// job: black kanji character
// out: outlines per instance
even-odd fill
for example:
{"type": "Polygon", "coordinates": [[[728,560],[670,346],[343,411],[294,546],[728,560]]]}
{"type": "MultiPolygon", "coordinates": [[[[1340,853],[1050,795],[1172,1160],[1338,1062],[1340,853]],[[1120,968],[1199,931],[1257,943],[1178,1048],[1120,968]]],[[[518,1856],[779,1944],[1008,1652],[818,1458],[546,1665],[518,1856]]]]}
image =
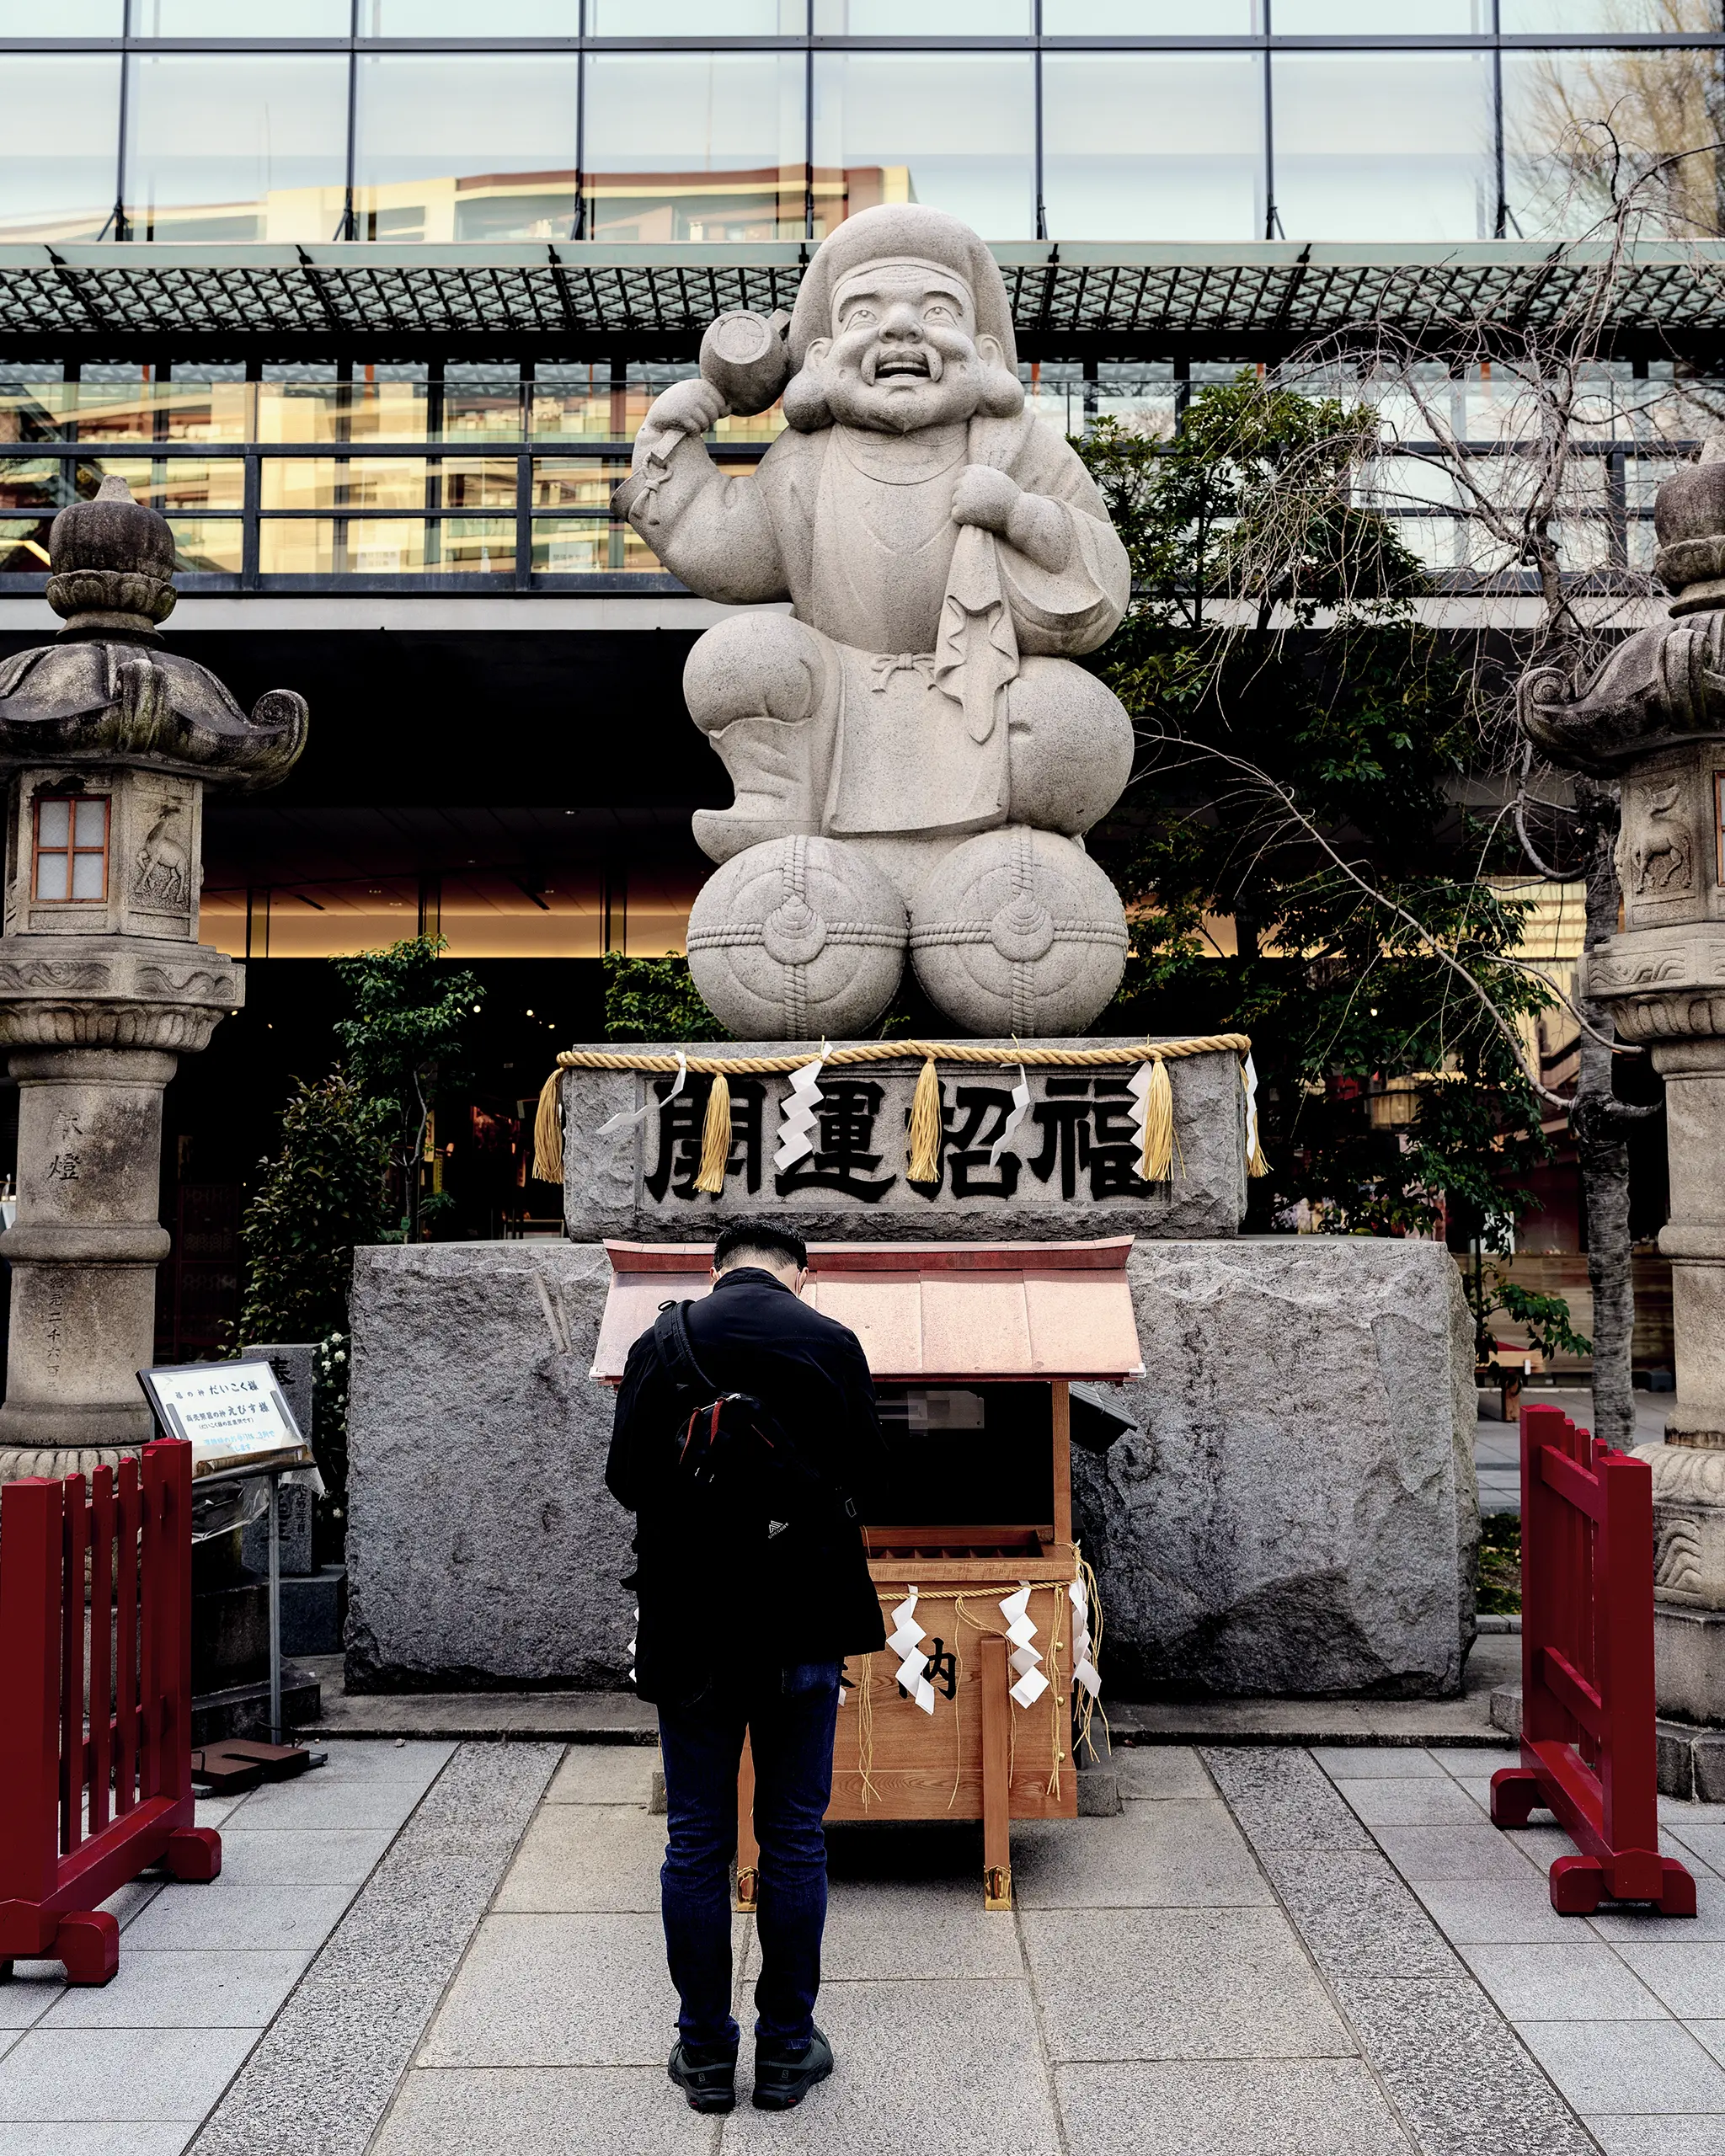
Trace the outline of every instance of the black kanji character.
{"type": "Polygon", "coordinates": [[[840,1078],[822,1083],[816,1116],[814,1150],[776,1177],[776,1191],[782,1197],[803,1190],[827,1190],[847,1195],[869,1203],[877,1203],[898,1179],[895,1174],[868,1181],[868,1175],[880,1167],[883,1156],[874,1150],[874,1125],[884,1096],[879,1082],[840,1078]]]}
{"type": "MultiPolygon", "coordinates": [[[[932,1686],[949,1700],[954,1697],[957,1684],[957,1657],[954,1651],[946,1649],[942,1639],[935,1636],[931,1642],[932,1648],[923,1675],[932,1686]]],[[[897,1687],[905,1699],[912,1697],[911,1690],[900,1680],[897,1687]]]]}
{"type": "Polygon", "coordinates": [[[955,1199],[973,1195],[1012,1198],[1015,1193],[1022,1164],[1016,1151],[1003,1151],[996,1165],[990,1166],[990,1150],[1001,1135],[1012,1106],[1012,1091],[1005,1088],[961,1085],[955,1088],[953,1106],[946,1114],[945,1160],[951,1171],[951,1194],[955,1199]]]}
{"type": "MultiPolygon", "coordinates": [[[[653,1171],[644,1178],[644,1188],[655,1201],[663,1203],[668,1192],[677,1199],[690,1200],[708,1194],[696,1192],[711,1080],[696,1081],[674,1098],[669,1097],[675,1081],[666,1078],[654,1081],[660,1101],[658,1156],[653,1171]]],[[[761,1081],[729,1080],[733,1137],[726,1168],[727,1177],[740,1174],[748,1193],[758,1193],[761,1181],[762,1129],[765,1088],[761,1081]]]]}
{"type": "Polygon", "coordinates": [[[1100,1077],[1093,1081],[1087,1077],[1049,1077],[1046,1083],[1047,1098],[1033,1110],[1033,1119],[1043,1127],[1044,1139],[1040,1153],[1028,1163],[1030,1171],[1046,1184],[1059,1167],[1061,1198],[1070,1201],[1077,1195],[1077,1177],[1081,1171],[1087,1175],[1093,1199],[1115,1194],[1145,1195],[1150,1187],[1138,1177],[1139,1139],[1130,1119],[1129,1085],[1125,1080],[1100,1077]]]}

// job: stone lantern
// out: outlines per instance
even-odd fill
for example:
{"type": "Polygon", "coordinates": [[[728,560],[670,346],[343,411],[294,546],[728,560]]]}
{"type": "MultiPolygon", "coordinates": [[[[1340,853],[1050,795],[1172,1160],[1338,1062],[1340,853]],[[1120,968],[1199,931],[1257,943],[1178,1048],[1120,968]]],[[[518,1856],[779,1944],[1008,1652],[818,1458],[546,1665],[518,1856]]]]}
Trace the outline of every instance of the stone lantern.
{"type": "Polygon", "coordinates": [[[1701,459],[1663,483],[1656,498],[1657,573],[1674,594],[1668,622],[1642,630],[1618,647],[1582,691],[1559,669],[1535,669],[1520,684],[1522,726],[1557,763],[1618,779],[1621,808],[1616,865],[1624,904],[1621,931],[1586,960],[1586,993],[1611,1010],[1620,1038],[1645,1044],[1666,1084],[1671,1217],[1660,1238],[1672,1264],[1678,1397],[1668,1418],[1664,1444],[1637,1449],[1652,1465],[1655,1508],[1658,1689],[1661,1710],[1700,1721],[1725,1721],[1725,440],[1714,440],[1701,459]]]}
{"type": "Polygon", "coordinates": [[[244,969],[198,940],[202,795],[206,782],[257,789],[283,778],[304,745],[307,707],[293,691],[269,691],[248,718],[223,684],[201,665],[163,648],[158,626],[174,606],[173,536],[163,517],[134,501],[123,479],[106,478],[94,499],[70,505],[53,520],[47,600],[65,622],[56,642],[0,662],[0,766],[8,784],[3,923],[0,941],[0,1038],[19,1088],[18,1216],[0,1245],[13,1269],[6,1401],[0,1409],[0,1479],[85,1470],[143,1444],[152,1427],[135,1373],[152,1359],[156,1269],[170,1243],[158,1220],[162,1093],[181,1054],[205,1048],[216,1023],[244,1001],[244,969]]]}

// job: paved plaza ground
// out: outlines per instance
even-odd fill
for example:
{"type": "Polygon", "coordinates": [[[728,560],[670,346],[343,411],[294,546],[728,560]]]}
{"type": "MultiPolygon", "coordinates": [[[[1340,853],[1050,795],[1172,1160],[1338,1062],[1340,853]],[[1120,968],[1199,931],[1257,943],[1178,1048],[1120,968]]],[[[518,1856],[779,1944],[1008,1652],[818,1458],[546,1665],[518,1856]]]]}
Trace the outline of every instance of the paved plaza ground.
{"type": "MultiPolygon", "coordinates": [[[[1552,1825],[1500,1835],[1481,1808],[1498,1753],[1477,1748],[1139,1746],[1116,1752],[1121,1812],[1015,1829],[1016,1912],[982,1911],[978,1833],[969,1826],[836,1829],[823,2018],[841,2069],[789,2120],[742,2108],[725,2122],[689,2114],[663,2074],[673,2011],[655,1913],[663,1821],[649,1812],[650,1746],[342,1742],[312,1776],[206,1810],[224,1833],[225,1871],[212,1886],[143,1882],[121,1897],[121,1972],[105,1990],[66,1991],[47,1965],[24,1963],[0,1995],[0,2156],[736,2156],[766,2148],[885,2156],[1102,2156],[1152,2149],[1161,2156],[1544,2156],[1600,2148],[1610,2156],[1714,2156],[1725,2144],[1725,1809],[1666,1804],[1665,1834],[1700,1881],[1698,1923],[1636,1912],[1561,1919],[1549,1908],[1542,1869],[1567,1843],[1552,1825]]],[[[751,1977],[752,1929],[738,1920],[739,2009],[751,1977]]]]}
{"type": "MultiPolygon", "coordinates": [[[[697,2156],[784,2148],[804,2156],[1725,2156],[1725,1808],[1661,1801],[1666,1846],[1698,1879],[1697,1922],[1632,1910],[1567,1919],[1550,1909],[1544,1869],[1570,1844],[1544,1813],[1527,1832],[1499,1834],[1484,1812],[1490,1772],[1513,1758],[1485,1714],[1491,1685],[1514,1674],[1519,1641],[1502,1633],[1477,1642],[1466,1699],[1445,1702],[1231,1702],[1116,1710],[1118,1813],[1014,1829],[1015,1912],[982,1911],[979,1830],[969,1825],[835,1828],[822,2018],[841,2071],[787,2119],[747,2105],[725,2121],[697,2119],[664,2077],[674,2013],[656,1913],[664,1821],[651,1812],[651,1712],[632,1700],[330,1700],[328,1766],[199,1813],[224,1834],[223,1875],[208,1887],[142,1880],[111,1903],[123,1925],[120,1976],[104,1990],[67,1990],[52,1966],[24,1961],[0,1991],[0,2156],[697,2156]]],[[[755,1939],[737,1920],[737,2009],[746,2018],[755,1939]]],[[[1509,1432],[1481,1424],[1482,1480],[1509,1432]]]]}

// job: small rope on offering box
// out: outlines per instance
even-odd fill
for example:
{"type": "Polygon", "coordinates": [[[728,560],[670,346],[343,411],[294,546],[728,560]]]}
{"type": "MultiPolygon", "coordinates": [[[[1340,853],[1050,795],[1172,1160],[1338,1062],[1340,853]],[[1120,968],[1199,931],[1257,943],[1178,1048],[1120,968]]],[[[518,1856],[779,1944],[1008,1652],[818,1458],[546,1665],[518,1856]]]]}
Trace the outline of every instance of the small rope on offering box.
{"type": "MultiPolygon", "coordinates": [[[[1058,1802],[1065,1753],[1060,1702],[1068,1693],[1060,1678],[1062,1608],[1070,1601],[1074,1620],[1072,1689],[1083,1697],[1076,1710],[1075,1768],[1079,1744],[1093,1748],[1090,1729],[1101,1686],[1095,1662],[1102,1631],[1101,1605],[1094,1571],[1080,1554],[1077,1573],[1063,1594],[1058,1582],[1042,1582],[1054,1595],[1046,1662],[1034,1644],[1038,1629],[1028,1612],[1032,1588],[1027,1583],[998,1601],[985,1591],[949,1588],[923,1591],[911,1585],[888,1613],[893,1626],[884,1652],[899,1661],[893,1681],[912,1703],[933,1717],[937,1694],[919,1642],[929,1635],[916,1619],[919,1603],[952,1602],[957,1620],[982,1636],[1003,1637],[1014,1650],[1008,1661],[1015,1678],[1009,1696],[1021,1711],[1033,1708],[1045,1691],[1052,1694],[1050,1720],[1051,1761],[1047,1795],[1058,1802]],[[1003,1622],[988,1622],[966,1605],[979,1600],[992,1603],[1003,1622]],[[1093,1614],[1097,1631],[1088,1630],[1093,1614]]],[[[867,1656],[854,1689],[857,1715],[857,1767],[864,1809],[881,1799],[873,1779],[873,1656],[867,1656]]],[[[964,1683],[964,1661],[955,1636],[951,1652],[955,1769],[948,1810],[957,1801],[963,1774],[963,1721],[960,1705],[964,1683]]],[[[1009,1722],[1008,1786],[1016,1771],[1017,1714],[1009,1722]]]]}
{"type": "MultiPolygon", "coordinates": [[[[729,1076],[792,1074],[793,1086],[783,1107],[781,1139],[774,1166],[783,1170],[810,1150],[822,1069],[921,1059],[907,1129],[905,1177],[912,1184],[938,1181],[943,1126],[939,1064],[1017,1065],[1013,1113],[995,1144],[996,1156],[1029,1105],[1028,1067],[1068,1070],[1136,1065],[1130,1086],[1140,1140],[1139,1175],[1146,1182],[1168,1182],[1173,1177],[1177,1149],[1169,1063],[1199,1054],[1231,1051],[1238,1055],[1245,1103],[1248,1174],[1257,1178],[1269,1172],[1259,1143],[1256,1075],[1248,1035],[1230,1033],[1178,1039],[1065,1049],[1047,1046],[1002,1049],[969,1043],[895,1040],[846,1043],[810,1057],[793,1054],[741,1057],[572,1049],[559,1053],[540,1094],[534,1129],[535,1178],[561,1184],[564,1172],[560,1086],[563,1071],[581,1069],[676,1075],[669,1100],[681,1092],[691,1075],[710,1078],[696,1190],[712,1194],[722,1191],[733,1141],[729,1076]]],[[[595,1134],[601,1138],[635,1125],[658,1103],[612,1118],[595,1134]]]]}

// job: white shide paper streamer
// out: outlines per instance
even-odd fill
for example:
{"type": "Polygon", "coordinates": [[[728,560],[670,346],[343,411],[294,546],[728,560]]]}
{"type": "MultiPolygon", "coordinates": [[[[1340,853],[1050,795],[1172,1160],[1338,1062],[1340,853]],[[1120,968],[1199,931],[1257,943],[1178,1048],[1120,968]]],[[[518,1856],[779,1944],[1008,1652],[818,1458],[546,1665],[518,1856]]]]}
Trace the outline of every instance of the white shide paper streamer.
{"type": "Polygon", "coordinates": [[[812,1130],[818,1116],[820,1100],[819,1081],[825,1059],[819,1056],[791,1074],[788,1090],[782,1104],[779,1141],[773,1164],[777,1171],[785,1171],[813,1151],[812,1130]]]}
{"type": "Polygon", "coordinates": [[[666,1106],[681,1093],[687,1078],[687,1059],[685,1053],[680,1050],[676,1052],[677,1072],[676,1081],[669,1092],[661,1099],[649,1088],[649,1098],[642,1107],[633,1112],[619,1112],[600,1126],[595,1134],[601,1139],[638,1124],[656,1109],[666,1106]]]}
{"type": "Polygon", "coordinates": [[[1027,1585],[1005,1598],[998,1604],[1007,1624],[1006,1636],[1016,1650],[1009,1661],[1018,1678],[1010,1689],[1010,1697],[1021,1708],[1029,1708],[1049,1687],[1049,1680],[1039,1666],[1042,1657],[1033,1644],[1037,1630],[1027,1610],[1031,1590],[1027,1585]]]}
{"type": "Polygon", "coordinates": [[[1258,1147],[1258,1116],[1256,1098],[1258,1081],[1252,1057],[1248,1051],[1244,1063],[1243,1072],[1246,1097],[1246,1153],[1248,1162],[1254,1157],[1258,1147]]]}
{"type": "Polygon", "coordinates": [[[925,1674],[928,1658],[919,1651],[923,1629],[914,1618],[918,1593],[914,1585],[909,1588],[906,1598],[891,1611],[895,1628],[886,1642],[887,1648],[900,1658],[897,1681],[924,1712],[932,1716],[935,1701],[934,1688],[925,1674]]]}
{"type": "Polygon", "coordinates": [[[1073,1630],[1074,1682],[1082,1686],[1093,1701],[1099,1696],[1100,1678],[1090,1657],[1092,1641],[1088,1625],[1088,1595],[1083,1579],[1076,1577],[1069,1587],[1069,1598],[1073,1609],[1073,1630]]]}
{"type": "Polygon", "coordinates": [[[1012,1094],[1012,1107],[1002,1123],[999,1134],[991,1145],[989,1155],[989,1166],[991,1170],[998,1167],[1001,1156],[1018,1125],[1022,1122],[1030,1106],[1030,1092],[1024,1068],[1021,1064],[1018,1067],[1018,1078],[1012,1094]]]}
{"type": "Polygon", "coordinates": [[[1147,1096],[1154,1075],[1154,1064],[1146,1059],[1137,1065],[1127,1085],[1134,1103],[1130,1114],[1137,1141],[1139,1161],[1142,1161],[1147,1113],[1147,1096]]]}

